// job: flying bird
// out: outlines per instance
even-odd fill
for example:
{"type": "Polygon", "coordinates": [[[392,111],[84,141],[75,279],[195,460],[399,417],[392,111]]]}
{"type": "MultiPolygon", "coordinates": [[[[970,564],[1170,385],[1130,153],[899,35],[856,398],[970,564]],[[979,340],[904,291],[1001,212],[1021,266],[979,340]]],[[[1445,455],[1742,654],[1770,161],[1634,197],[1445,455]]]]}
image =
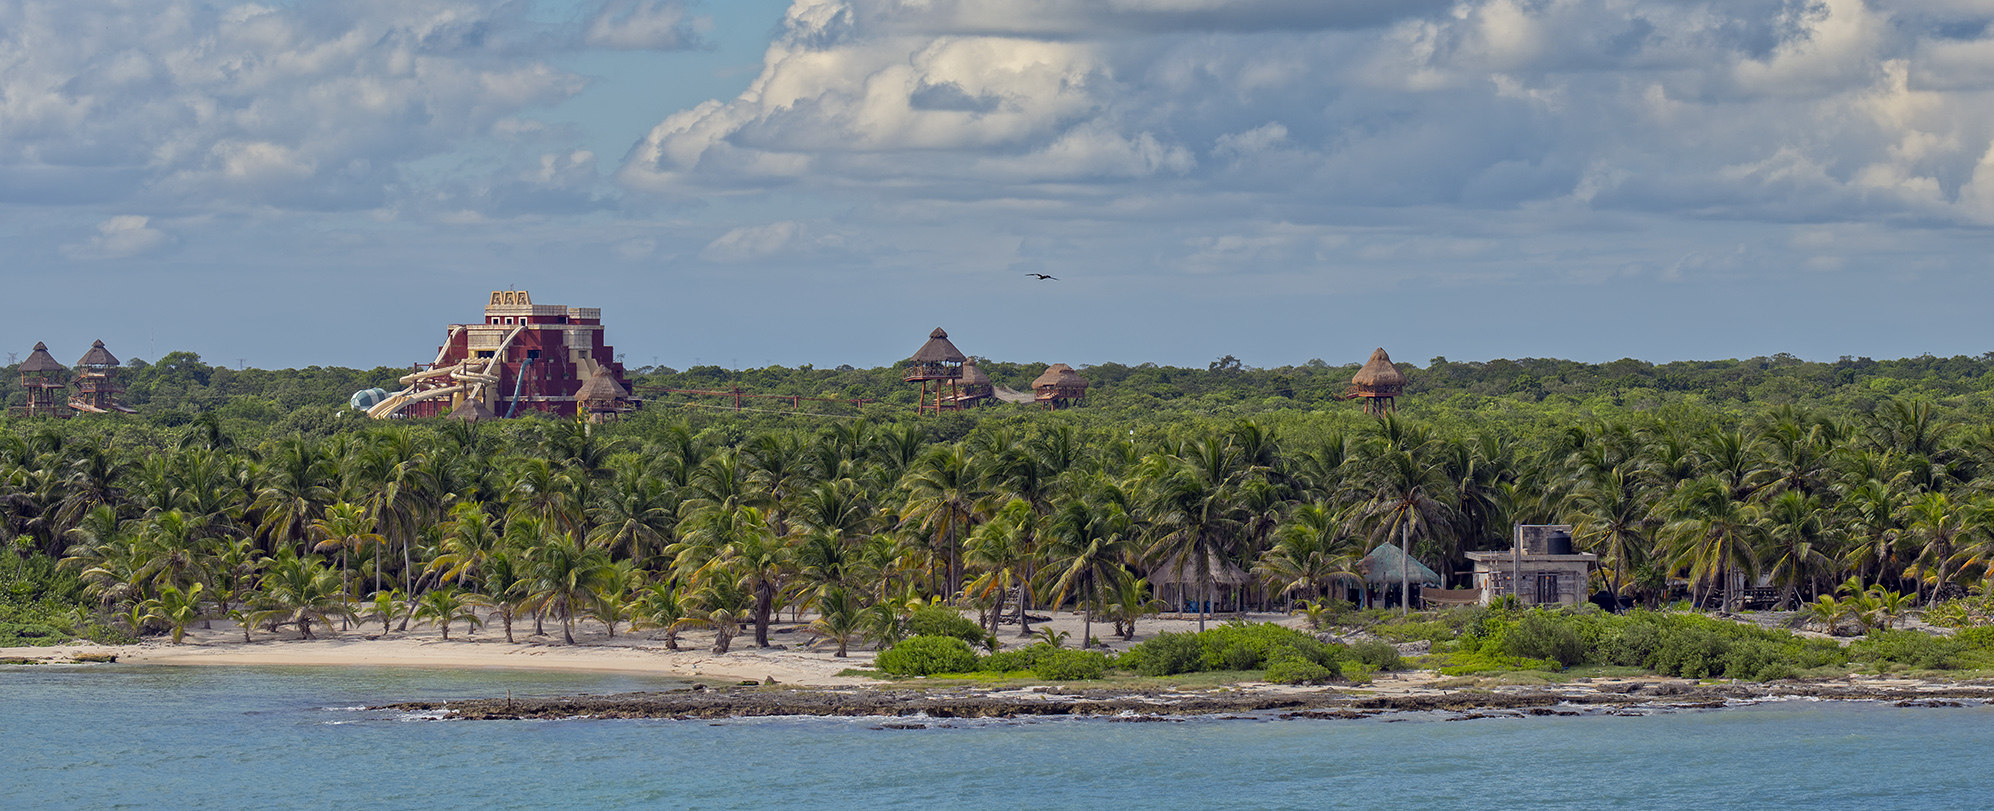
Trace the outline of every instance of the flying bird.
{"type": "Polygon", "coordinates": [[[1025,275],[1036,277],[1039,280],[1059,280],[1055,277],[1050,275],[1039,273],[1026,273],[1025,275]]]}

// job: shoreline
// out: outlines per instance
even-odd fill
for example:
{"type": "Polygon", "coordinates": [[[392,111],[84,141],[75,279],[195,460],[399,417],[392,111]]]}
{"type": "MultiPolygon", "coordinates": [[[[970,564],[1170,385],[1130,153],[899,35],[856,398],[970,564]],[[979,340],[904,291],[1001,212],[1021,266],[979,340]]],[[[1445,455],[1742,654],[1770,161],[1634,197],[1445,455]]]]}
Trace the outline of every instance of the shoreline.
{"type": "Polygon", "coordinates": [[[1062,687],[1011,689],[941,688],[924,690],[901,688],[818,690],[695,687],[682,690],[555,698],[396,702],[369,709],[431,714],[442,720],[548,720],[585,719],[712,720],[769,717],[867,717],[932,720],[1073,717],[1120,721],[1168,722],[1193,717],[1351,720],[1401,713],[1445,712],[1457,714],[1447,720],[1554,715],[1645,715],[1651,712],[1722,708],[1785,699],[1892,702],[1905,707],[1959,707],[1994,702],[1994,684],[1919,683],[1896,686],[1842,682],[1783,682],[1748,684],[1687,684],[1670,681],[1643,689],[1618,691],[1533,687],[1381,694],[1347,688],[1304,689],[1249,686],[1192,692],[1062,687]]]}

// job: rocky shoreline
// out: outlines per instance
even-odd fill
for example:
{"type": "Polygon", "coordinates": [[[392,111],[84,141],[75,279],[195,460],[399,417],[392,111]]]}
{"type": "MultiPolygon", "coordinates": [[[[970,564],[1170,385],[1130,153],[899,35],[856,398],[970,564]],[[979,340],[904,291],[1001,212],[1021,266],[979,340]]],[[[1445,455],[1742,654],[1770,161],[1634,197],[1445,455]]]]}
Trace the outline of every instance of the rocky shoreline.
{"type": "Polygon", "coordinates": [[[1442,711],[1483,718],[1488,713],[1551,715],[1603,713],[1636,709],[1703,709],[1777,698],[1883,701],[1908,706],[1957,706],[1994,700],[1994,683],[1917,683],[1887,686],[1844,682],[1787,682],[1744,684],[1704,684],[1680,681],[1636,682],[1617,684],[1428,691],[1388,695],[1336,689],[1235,688],[1206,691],[1136,691],[1108,688],[1030,688],[1019,690],[861,688],[826,690],[694,687],[675,691],[547,698],[493,698],[441,702],[411,701],[373,708],[435,714],[450,720],[654,719],[697,720],[781,716],[860,717],[922,717],[930,719],[1007,719],[1045,717],[1104,717],[1114,720],[1168,720],[1190,716],[1229,716],[1346,719],[1393,713],[1442,711]]]}

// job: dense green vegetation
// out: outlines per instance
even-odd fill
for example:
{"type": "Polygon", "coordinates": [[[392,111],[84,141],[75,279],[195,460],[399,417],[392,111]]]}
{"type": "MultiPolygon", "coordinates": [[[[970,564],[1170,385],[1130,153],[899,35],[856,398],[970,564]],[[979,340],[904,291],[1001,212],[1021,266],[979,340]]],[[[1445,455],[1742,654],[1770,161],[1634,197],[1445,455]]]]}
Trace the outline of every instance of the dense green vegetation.
{"type": "MultiPolygon", "coordinates": [[[[1328,399],[1350,370],[1312,364],[1285,370],[1095,367],[1097,406],[1056,413],[1007,406],[923,419],[884,403],[853,419],[652,407],[611,426],[535,417],[491,424],[366,420],[339,406],[349,390],[393,378],[394,371],[230,372],[182,355],[131,372],[133,416],[0,422],[0,535],[17,551],[11,573],[7,619],[14,637],[175,632],[211,616],[314,635],[362,621],[392,632],[416,621],[468,625],[489,616],[509,639],[521,628],[571,640],[577,628],[711,629],[722,652],[743,632],[761,646],[782,613],[812,612],[809,631],[839,645],[944,635],[983,649],[1005,623],[1028,635],[1027,607],[1086,610],[1083,639],[1127,630],[1160,608],[1145,577],[1167,557],[1226,561],[1256,575],[1242,599],[1257,608],[1334,604],[1362,554],[1387,539],[1410,538],[1416,554],[1457,582],[1467,551],[1506,547],[1510,523],[1567,523],[1604,564],[1595,585],[1660,605],[1684,585],[1701,604],[1726,605],[1725,574],[1760,575],[1838,634],[1875,628],[1858,617],[1965,595],[1985,582],[1994,548],[1994,431],[1980,387],[1986,358],[1809,364],[1782,358],[1712,364],[1436,363],[1418,370],[1399,414],[1380,421],[1328,399]],[[939,600],[976,614],[952,628],[913,609],[939,600]],[[1502,392],[1513,382],[1528,368],[1537,388],[1502,392]]],[[[893,370],[800,370],[738,372],[730,382],[805,393],[906,395],[893,370]]],[[[1988,607],[1960,600],[1932,610],[1955,626],[1986,623],[1988,607]]],[[[1036,367],[990,364],[993,376],[1018,386],[1036,367]]],[[[1456,653],[1551,661],[1547,656],[1478,648],[1456,653]]],[[[675,386],[716,369],[648,377],[675,386]]]]}

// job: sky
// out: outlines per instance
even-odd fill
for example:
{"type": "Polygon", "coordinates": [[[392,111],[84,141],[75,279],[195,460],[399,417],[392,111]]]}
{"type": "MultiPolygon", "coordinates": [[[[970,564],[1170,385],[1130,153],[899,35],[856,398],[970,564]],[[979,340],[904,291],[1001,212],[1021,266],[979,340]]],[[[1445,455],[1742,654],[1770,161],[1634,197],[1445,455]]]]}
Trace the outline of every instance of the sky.
{"type": "Polygon", "coordinates": [[[1379,345],[1404,362],[1557,356],[1585,361],[1979,354],[1993,349],[1986,304],[1994,299],[1994,4],[1984,0],[700,0],[0,1],[0,354],[43,342],[66,361],[100,338],[125,359],[186,350],[230,367],[393,366],[431,359],[448,323],[475,321],[490,289],[528,289],[537,303],[602,307],[608,337],[630,366],[886,365],[909,356],[938,324],[970,355],[1023,362],[1204,364],[1229,353],[1251,366],[1360,362],[1379,345]]]}

